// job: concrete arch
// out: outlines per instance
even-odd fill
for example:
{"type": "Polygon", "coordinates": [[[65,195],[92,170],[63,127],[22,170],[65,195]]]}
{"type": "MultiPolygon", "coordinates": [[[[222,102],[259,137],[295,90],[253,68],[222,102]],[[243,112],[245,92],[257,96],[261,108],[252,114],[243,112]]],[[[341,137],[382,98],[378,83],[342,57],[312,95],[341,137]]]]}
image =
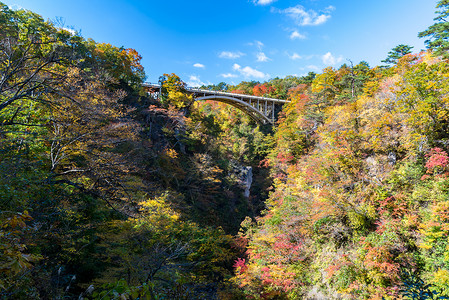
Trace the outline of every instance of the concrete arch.
{"type": "Polygon", "coordinates": [[[199,97],[195,98],[195,101],[202,101],[211,100],[228,104],[233,106],[239,109],[248,115],[257,122],[261,124],[271,124],[274,122],[263,114],[257,109],[248,103],[236,98],[223,95],[212,95],[208,96],[199,97]]]}

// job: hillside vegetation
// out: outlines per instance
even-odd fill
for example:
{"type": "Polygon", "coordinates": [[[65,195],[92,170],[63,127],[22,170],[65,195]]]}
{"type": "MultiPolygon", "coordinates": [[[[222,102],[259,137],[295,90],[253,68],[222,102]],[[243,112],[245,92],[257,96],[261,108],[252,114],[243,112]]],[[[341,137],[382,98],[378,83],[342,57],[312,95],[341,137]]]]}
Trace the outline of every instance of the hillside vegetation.
{"type": "Polygon", "coordinates": [[[449,13],[449,0],[440,0],[438,4],[436,23],[418,35],[427,38],[428,50],[413,54],[409,45],[398,45],[385,58],[386,66],[370,67],[365,61],[355,64],[350,61],[338,68],[327,67],[321,73],[272,79],[266,82],[243,82],[235,86],[222,83],[202,88],[291,100],[280,112],[275,126],[260,126],[241,112],[227,105],[214,102],[197,102],[185,91],[186,85],[176,74],[164,74],[159,78],[163,88],[159,98],[154,98],[141,87],[146,77],[137,51],[85,39],[29,11],[12,10],[0,2],[0,299],[449,299],[449,29],[445,18],[449,13]],[[247,176],[253,176],[250,188],[247,176]]]}

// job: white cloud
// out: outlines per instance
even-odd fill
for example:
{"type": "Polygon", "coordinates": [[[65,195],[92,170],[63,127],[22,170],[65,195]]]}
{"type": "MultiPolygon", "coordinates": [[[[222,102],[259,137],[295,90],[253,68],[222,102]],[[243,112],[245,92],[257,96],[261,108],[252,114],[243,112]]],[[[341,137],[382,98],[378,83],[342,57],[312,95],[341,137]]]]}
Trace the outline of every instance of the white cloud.
{"type": "Polygon", "coordinates": [[[239,76],[236,74],[229,73],[226,73],[218,75],[224,78],[234,78],[239,76]]]}
{"type": "Polygon", "coordinates": [[[269,77],[269,75],[257,70],[252,68],[248,66],[245,66],[241,71],[239,70],[245,77],[263,78],[269,77]]]}
{"type": "Polygon", "coordinates": [[[239,65],[238,64],[234,64],[233,66],[233,70],[237,71],[242,75],[245,77],[250,78],[259,78],[261,79],[269,77],[269,75],[257,70],[247,66],[243,68],[239,65]]]}
{"type": "Polygon", "coordinates": [[[197,68],[205,68],[205,65],[204,65],[200,63],[195,63],[193,66],[197,68]]]}
{"type": "Polygon", "coordinates": [[[266,56],[264,52],[260,52],[256,54],[257,58],[257,61],[260,62],[266,62],[270,60],[272,60],[266,56]]]}
{"type": "Polygon", "coordinates": [[[221,58],[231,59],[235,59],[240,58],[240,57],[245,55],[245,54],[239,51],[237,52],[223,51],[217,55],[221,58]]]}
{"type": "Polygon", "coordinates": [[[320,68],[314,65],[309,65],[308,64],[307,69],[318,71],[320,71],[320,68]]]}
{"type": "Polygon", "coordinates": [[[300,5],[295,6],[282,10],[278,10],[274,9],[271,11],[280,13],[285,14],[294,20],[298,25],[303,26],[315,26],[323,24],[331,18],[330,12],[336,8],[332,6],[328,7],[320,14],[313,10],[306,11],[304,7],[300,5]]]}
{"type": "Polygon", "coordinates": [[[249,46],[255,46],[258,50],[258,52],[256,54],[257,62],[266,62],[272,60],[266,56],[266,55],[262,50],[264,46],[264,44],[260,41],[256,40],[256,41],[248,43],[249,46]]]}
{"type": "Polygon", "coordinates": [[[336,57],[330,52],[328,52],[321,57],[322,59],[323,64],[327,65],[331,65],[331,66],[335,65],[340,62],[343,61],[343,57],[342,56],[338,57],[336,57]]]}
{"type": "Polygon", "coordinates": [[[253,0],[253,3],[257,5],[267,5],[272,3],[278,0],[253,0]]]}
{"type": "Polygon", "coordinates": [[[76,31],[72,29],[64,27],[62,27],[63,30],[68,31],[71,35],[75,35],[76,33],[76,31]]]}
{"type": "Polygon", "coordinates": [[[318,25],[323,24],[332,16],[328,15],[320,15],[314,20],[316,21],[312,21],[314,22],[309,25],[318,25]]]}
{"type": "Polygon", "coordinates": [[[189,77],[189,81],[187,82],[187,86],[192,87],[199,87],[203,85],[207,85],[206,83],[202,82],[199,76],[194,75],[190,75],[189,77]]]}
{"type": "Polygon", "coordinates": [[[294,53],[291,55],[289,55],[289,57],[291,60],[295,60],[302,59],[302,56],[298,55],[300,54],[294,53]]]}
{"type": "Polygon", "coordinates": [[[327,7],[326,7],[324,11],[330,13],[332,11],[336,10],[336,8],[334,6],[330,5],[327,7]]]}
{"type": "Polygon", "coordinates": [[[260,41],[257,40],[253,42],[250,42],[246,45],[250,46],[254,46],[257,47],[260,52],[264,46],[264,45],[265,44],[260,41]]]}
{"type": "Polygon", "coordinates": [[[16,4],[11,4],[13,5],[8,5],[8,8],[12,10],[20,10],[24,9],[24,8],[16,4]]]}
{"type": "Polygon", "coordinates": [[[303,34],[302,34],[295,30],[295,31],[292,32],[290,36],[291,41],[292,40],[299,39],[306,39],[306,36],[303,34]]]}

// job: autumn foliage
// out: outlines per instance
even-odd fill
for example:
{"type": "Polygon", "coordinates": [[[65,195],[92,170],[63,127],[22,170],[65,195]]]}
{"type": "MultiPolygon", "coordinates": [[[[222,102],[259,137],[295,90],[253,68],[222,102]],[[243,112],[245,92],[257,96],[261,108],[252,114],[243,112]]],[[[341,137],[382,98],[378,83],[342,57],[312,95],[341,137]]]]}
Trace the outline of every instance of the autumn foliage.
{"type": "MultiPolygon", "coordinates": [[[[266,82],[244,81],[236,85],[221,83],[204,87],[208,89],[290,100],[275,112],[277,120],[274,126],[262,126],[234,107],[213,101],[196,102],[179,75],[168,73],[160,76],[161,90],[158,96],[148,94],[142,87],[145,75],[137,50],[93,41],[59,27],[26,9],[14,11],[0,2],[0,299],[448,299],[449,293],[449,68],[445,44],[438,42],[447,32],[444,11],[436,24],[422,34],[431,37],[429,50],[413,54],[410,46],[400,45],[392,50],[385,62],[391,66],[371,67],[365,62],[325,68],[321,73],[270,79],[266,82]]],[[[439,1],[438,8],[447,8],[447,1],[439,1]]]]}
{"type": "Polygon", "coordinates": [[[407,55],[399,59],[396,65],[389,69],[367,68],[365,64],[337,69],[327,68],[310,83],[292,90],[290,103],[284,107],[274,134],[275,145],[267,157],[274,180],[275,190],[267,201],[267,210],[241,233],[249,240],[246,256],[235,265],[238,271],[234,279],[248,294],[257,299],[299,299],[311,297],[330,299],[398,299],[419,292],[437,296],[449,296],[445,277],[449,271],[447,263],[447,175],[449,161],[447,143],[449,133],[446,125],[446,98],[448,66],[446,61],[437,59],[424,52],[415,56],[407,55]]]}

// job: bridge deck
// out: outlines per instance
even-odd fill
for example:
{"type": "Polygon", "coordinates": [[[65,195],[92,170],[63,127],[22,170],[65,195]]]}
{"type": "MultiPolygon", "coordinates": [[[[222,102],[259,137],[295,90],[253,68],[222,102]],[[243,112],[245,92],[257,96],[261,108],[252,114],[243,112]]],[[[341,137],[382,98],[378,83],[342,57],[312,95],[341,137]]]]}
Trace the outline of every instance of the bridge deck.
{"type": "MultiPolygon", "coordinates": [[[[276,111],[279,111],[279,106],[291,102],[288,100],[280,99],[256,96],[249,95],[207,90],[197,88],[187,87],[186,92],[194,95],[195,99],[199,101],[204,100],[211,100],[223,102],[234,106],[248,114],[253,119],[262,124],[268,124],[266,123],[274,124],[275,120],[276,111]],[[278,105],[278,109],[274,108],[278,105]]],[[[143,86],[147,88],[152,89],[155,94],[159,93],[162,86],[158,84],[144,83],[143,86]]]]}

